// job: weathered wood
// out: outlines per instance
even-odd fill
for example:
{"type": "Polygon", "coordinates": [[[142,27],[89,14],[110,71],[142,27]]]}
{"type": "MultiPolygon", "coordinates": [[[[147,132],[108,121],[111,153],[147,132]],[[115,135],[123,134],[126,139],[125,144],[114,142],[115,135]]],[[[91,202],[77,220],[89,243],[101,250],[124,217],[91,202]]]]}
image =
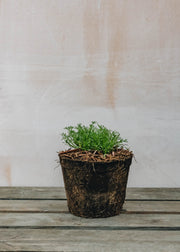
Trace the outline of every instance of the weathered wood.
{"type": "Polygon", "coordinates": [[[0,227],[37,227],[67,227],[65,226],[72,227],[81,227],[85,228],[88,227],[92,227],[96,230],[96,227],[105,227],[108,231],[109,227],[119,227],[121,228],[124,227],[176,227],[180,228],[180,219],[178,214],[135,214],[129,214],[128,216],[124,214],[108,218],[92,219],[87,219],[74,216],[70,214],[60,213],[4,213],[0,213],[0,227]]]}
{"type": "MultiPolygon", "coordinates": [[[[68,212],[67,204],[67,200],[0,200],[0,212],[44,212],[59,213],[68,212]]],[[[180,201],[147,201],[126,201],[124,204],[122,213],[123,212],[124,214],[129,213],[176,213],[174,214],[180,213],[180,201]]]]}
{"type": "Polygon", "coordinates": [[[180,200],[180,188],[127,188],[127,199],[130,200],[159,200],[157,201],[164,200],[180,200]]]}
{"type": "Polygon", "coordinates": [[[180,252],[180,189],[172,188],[128,188],[127,193],[127,200],[124,205],[124,210],[120,215],[109,218],[93,219],[87,219],[74,216],[68,213],[67,204],[64,188],[32,188],[28,187],[24,188],[4,187],[0,189],[0,251],[102,251],[127,251],[142,252],[160,251],[164,252],[168,251],[175,252],[180,252]]]}
{"type": "Polygon", "coordinates": [[[51,241],[58,240],[62,240],[61,237],[63,236],[63,241],[66,242],[73,240],[80,242],[82,241],[82,237],[83,235],[87,238],[85,239],[97,241],[104,239],[106,241],[110,241],[117,240],[118,237],[123,240],[128,239],[130,240],[145,241],[143,240],[150,241],[153,239],[155,241],[165,240],[163,241],[173,241],[171,242],[179,241],[180,244],[179,236],[180,238],[180,232],[176,231],[170,232],[172,231],[156,231],[140,232],[129,230],[111,230],[112,236],[108,235],[109,233],[105,230],[99,230],[97,233],[93,230],[61,230],[55,229],[57,230],[49,229],[30,229],[26,228],[18,229],[14,228],[8,229],[3,228],[2,230],[0,227],[0,240],[6,241],[23,240],[53,240],[51,241]]]}
{"type": "Polygon", "coordinates": [[[64,187],[1,187],[0,190],[0,199],[66,199],[65,191],[64,187]]]}
{"type": "MultiPolygon", "coordinates": [[[[65,192],[64,188],[62,187],[1,187],[0,190],[0,199],[47,199],[45,200],[52,199],[66,199],[65,192]]],[[[127,188],[127,192],[126,199],[129,200],[180,200],[180,188],[127,188]]]]}
{"type": "Polygon", "coordinates": [[[14,229],[0,229],[0,251],[85,251],[83,252],[92,251],[101,251],[106,252],[113,251],[119,251],[124,252],[128,251],[139,252],[143,251],[150,252],[154,251],[163,252],[169,251],[172,252],[179,252],[180,245],[179,232],[175,231],[172,232],[168,231],[150,231],[146,232],[140,231],[120,231],[118,230],[109,232],[105,231],[83,230],[34,230],[24,229],[20,230],[14,229]]]}

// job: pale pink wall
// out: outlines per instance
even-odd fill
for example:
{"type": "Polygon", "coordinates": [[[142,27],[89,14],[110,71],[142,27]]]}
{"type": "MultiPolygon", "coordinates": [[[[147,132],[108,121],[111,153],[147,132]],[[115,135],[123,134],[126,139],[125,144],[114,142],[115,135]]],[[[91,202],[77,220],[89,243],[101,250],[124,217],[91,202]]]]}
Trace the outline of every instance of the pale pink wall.
{"type": "Polygon", "coordinates": [[[180,186],[179,173],[180,154],[180,47],[180,0],[48,0],[0,0],[0,185],[15,185],[52,186],[63,185],[62,175],[60,169],[56,168],[57,151],[65,147],[60,143],[60,134],[66,125],[82,122],[86,123],[95,120],[121,132],[122,136],[129,139],[129,143],[136,156],[137,162],[133,162],[128,186],[180,186]]]}

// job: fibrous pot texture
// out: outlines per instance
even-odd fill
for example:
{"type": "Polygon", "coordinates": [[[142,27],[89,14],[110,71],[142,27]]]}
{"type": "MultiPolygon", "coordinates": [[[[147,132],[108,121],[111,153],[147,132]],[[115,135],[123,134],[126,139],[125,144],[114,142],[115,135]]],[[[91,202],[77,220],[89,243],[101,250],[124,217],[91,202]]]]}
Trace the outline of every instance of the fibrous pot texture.
{"type": "Polygon", "coordinates": [[[133,155],[132,152],[126,151],[126,155],[122,158],[117,159],[109,161],[84,161],[76,159],[72,159],[72,153],[78,151],[73,149],[68,157],[68,152],[60,152],[59,156],[62,169],[69,211],[74,215],[89,218],[108,217],[120,214],[125,198],[126,192],[126,187],[128,178],[129,168],[131,164],[133,155]]]}

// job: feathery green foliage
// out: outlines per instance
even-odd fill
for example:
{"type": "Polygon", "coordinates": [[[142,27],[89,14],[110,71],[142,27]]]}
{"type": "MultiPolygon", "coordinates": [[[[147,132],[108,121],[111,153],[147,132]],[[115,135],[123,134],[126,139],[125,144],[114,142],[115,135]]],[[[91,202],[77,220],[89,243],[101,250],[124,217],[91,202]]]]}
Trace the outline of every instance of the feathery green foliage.
{"type": "Polygon", "coordinates": [[[64,142],[71,147],[76,149],[77,148],[88,151],[99,151],[103,153],[104,155],[116,150],[116,149],[125,147],[127,142],[127,139],[122,139],[119,132],[108,129],[104,126],[103,125],[99,125],[97,122],[93,121],[89,126],[85,126],[81,124],[79,124],[75,127],[71,126],[65,127],[66,132],[68,133],[62,133],[61,135],[64,142]]]}

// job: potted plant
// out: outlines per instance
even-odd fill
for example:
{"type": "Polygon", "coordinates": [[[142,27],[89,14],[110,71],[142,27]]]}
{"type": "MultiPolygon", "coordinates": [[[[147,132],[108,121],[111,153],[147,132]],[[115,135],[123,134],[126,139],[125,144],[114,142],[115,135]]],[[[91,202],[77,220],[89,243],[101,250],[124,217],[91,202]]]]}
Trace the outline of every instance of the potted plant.
{"type": "Polygon", "coordinates": [[[131,165],[133,154],[127,147],[127,139],[123,139],[117,131],[108,130],[105,126],[100,125],[96,122],[91,122],[89,126],[85,126],[79,123],[76,127],[70,126],[65,128],[66,132],[62,134],[62,139],[71,149],[64,151],[58,153],[62,169],[66,193],[68,206],[70,213],[79,216],[89,218],[114,216],[119,214],[122,208],[125,198],[128,175],[130,165],[131,165]]]}

